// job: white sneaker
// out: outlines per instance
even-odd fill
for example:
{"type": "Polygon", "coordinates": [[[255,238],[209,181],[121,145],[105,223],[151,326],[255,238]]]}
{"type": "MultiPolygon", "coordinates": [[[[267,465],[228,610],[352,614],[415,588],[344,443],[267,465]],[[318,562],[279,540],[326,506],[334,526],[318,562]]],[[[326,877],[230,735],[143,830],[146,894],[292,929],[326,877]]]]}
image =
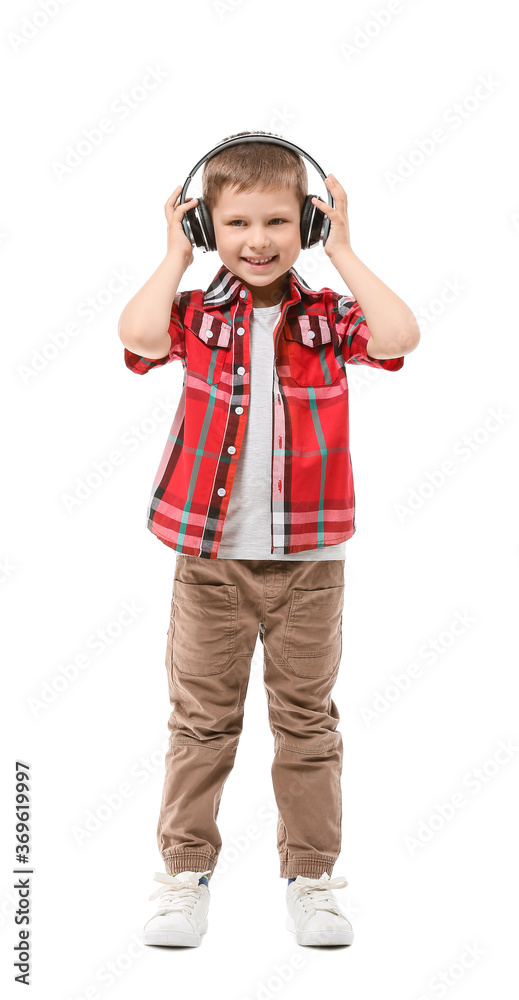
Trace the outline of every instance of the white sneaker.
{"type": "Polygon", "coordinates": [[[204,883],[198,884],[200,877],[210,874],[211,870],[197,872],[183,871],[174,876],[163,872],[155,873],[154,880],[164,884],[149,896],[149,900],[160,896],[160,903],[156,914],[145,923],[143,941],[148,945],[181,946],[198,946],[201,942],[201,936],[206,932],[208,925],[207,917],[210,897],[208,888],[204,883]]]}
{"type": "Polygon", "coordinates": [[[345,887],[348,883],[342,875],[332,878],[325,871],[320,878],[309,878],[298,875],[296,879],[287,886],[286,898],[288,913],[286,924],[287,928],[296,933],[296,942],[301,945],[350,945],[353,941],[353,929],[339,905],[331,889],[345,887]]]}

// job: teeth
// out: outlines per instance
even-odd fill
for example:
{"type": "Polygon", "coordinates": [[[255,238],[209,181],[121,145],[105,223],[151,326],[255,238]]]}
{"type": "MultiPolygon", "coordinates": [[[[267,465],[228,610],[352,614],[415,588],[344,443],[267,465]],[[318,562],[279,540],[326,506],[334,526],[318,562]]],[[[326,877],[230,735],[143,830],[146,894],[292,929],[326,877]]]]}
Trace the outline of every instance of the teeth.
{"type": "Polygon", "coordinates": [[[246,258],[247,261],[252,263],[261,264],[269,261],[273,259],[273,256],[271,257],[259,260],[252,259],[250,258],[246,258]]]}

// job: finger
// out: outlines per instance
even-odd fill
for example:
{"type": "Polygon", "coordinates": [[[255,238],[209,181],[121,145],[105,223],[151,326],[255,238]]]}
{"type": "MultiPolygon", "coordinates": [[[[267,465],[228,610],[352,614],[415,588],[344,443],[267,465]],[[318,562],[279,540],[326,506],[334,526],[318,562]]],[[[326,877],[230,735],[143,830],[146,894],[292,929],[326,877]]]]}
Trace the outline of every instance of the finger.
{"type": "Polygon", "coordinates": [[[347,201],[347,195],[345,190],[333,174],[329,174],[325,180],[326,185],[332,194],[335,200],[342,198],[347,201]]]}
{"type": "Polygon", "coordinates": [[[320,199],[315,196],[312,197],[312,202],[317,205],[321,211],[328,215],[330,211],[335,211],[335,208],[324,202],[320,199]]]}
{"type": "MultiPolygon", "coordinates": [[[[182,191],[182,187],[180,184],[175,190],[172,197],[175,197],[175,200],[178,201],[180,200],[182,191]]],[[[189,200],[191,199],[186,199],[189,200]]]]}
{"type": "Polygon", "coordinates": [[[175,190],[170,196],[167,201],[165,207],[166,209],[175,208],[181,195],[176,193],[182,190],[179,185],[175,190]]]}

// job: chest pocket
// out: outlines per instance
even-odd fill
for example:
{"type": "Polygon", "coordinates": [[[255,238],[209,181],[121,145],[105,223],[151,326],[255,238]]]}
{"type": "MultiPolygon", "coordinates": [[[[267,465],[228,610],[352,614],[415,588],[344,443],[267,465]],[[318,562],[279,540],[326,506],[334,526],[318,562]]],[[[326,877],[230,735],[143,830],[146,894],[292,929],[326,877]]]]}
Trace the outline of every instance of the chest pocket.
{"type": "Polygon", "coordinates": [[[223,366],[228,355],[231,335],[231,326],[215,316],[209,314],[197,307],[191,307],[186,310],[184,321],[186,336],[186,364],[189,375],[198,378],[211,385],[217,385],[221,376],[223,366]]]}
{"type": "Polygon", "coordinates": [[[331,327],[326,316],[308,316],[302,315],[288,318],[285,328],[285,339],[291,376],[300,386],[323,386],[330,385],[340,379],[341,371],[334,352],[331,327]]]}

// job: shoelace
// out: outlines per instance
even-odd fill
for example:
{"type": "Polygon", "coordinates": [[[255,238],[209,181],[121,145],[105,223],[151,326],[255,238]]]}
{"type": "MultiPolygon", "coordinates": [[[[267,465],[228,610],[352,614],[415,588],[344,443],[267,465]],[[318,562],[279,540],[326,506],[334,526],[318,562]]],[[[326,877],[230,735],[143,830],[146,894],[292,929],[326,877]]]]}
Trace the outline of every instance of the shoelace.
{"type": "Polygon", "coordinates": [[[154,881],[164,883],[149,896],[150,900],[161,895],[161,906],[157,911],[157,915],[162,915],[175,910],[186,912],[199,897],[195,891],[198,887],[199,879],[204,875],[210,874],[211,870],[196,872],[190,872],[184,875],[182,879],[167,873],[159,872],[154,874],[154,881]]]}
{"type": "Polygon", "coordinates": [[[299,882],[290,883],[295,896],[303,901],[303,905],[308,900],[315,910],[324,910],[344,916],[332,894],[332,889],[345,887],[348,883],[344,876],[338,876],[331,878],[326,872],[318,879],[298,876],[299,882]]]}

